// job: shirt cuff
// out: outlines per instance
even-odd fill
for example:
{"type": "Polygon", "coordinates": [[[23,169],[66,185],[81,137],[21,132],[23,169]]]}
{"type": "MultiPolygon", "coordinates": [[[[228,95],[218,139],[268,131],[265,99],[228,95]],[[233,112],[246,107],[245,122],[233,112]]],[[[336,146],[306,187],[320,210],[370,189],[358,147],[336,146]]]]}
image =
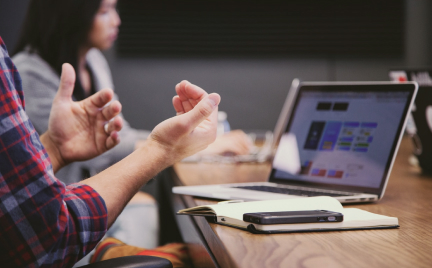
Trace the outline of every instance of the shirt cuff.
{"type": "Polygon", "coordinates": [[[90,252],[103,237],[107,230],[107,209],[103,198],[91,187],[87,185],[79,183],[76,183],[66,186],[66,189],[64,201],[65,205],[70,213],[72,219],[75,223],[76,231],[82,247],[84,255],[90,252]]]}

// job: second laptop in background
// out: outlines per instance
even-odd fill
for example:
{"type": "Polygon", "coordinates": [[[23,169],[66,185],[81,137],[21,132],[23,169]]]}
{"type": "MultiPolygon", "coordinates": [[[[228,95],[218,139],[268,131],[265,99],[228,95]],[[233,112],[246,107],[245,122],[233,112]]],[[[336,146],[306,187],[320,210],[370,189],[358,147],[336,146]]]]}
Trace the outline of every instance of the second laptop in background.
{"type": "Polygon", "coordinates": [[[402,68],[398,69],[394,69],[389,72],[390,80],[397,82],[413,81],[418,83],[419,87],[416,99],[411,111],[407,125],[406,131],[412,138],[414,149],[414,154],[416,159],[424,174],[431,176],[432,174],[432,92],[432,70],[428,69],[407,69],[402,68]]]}

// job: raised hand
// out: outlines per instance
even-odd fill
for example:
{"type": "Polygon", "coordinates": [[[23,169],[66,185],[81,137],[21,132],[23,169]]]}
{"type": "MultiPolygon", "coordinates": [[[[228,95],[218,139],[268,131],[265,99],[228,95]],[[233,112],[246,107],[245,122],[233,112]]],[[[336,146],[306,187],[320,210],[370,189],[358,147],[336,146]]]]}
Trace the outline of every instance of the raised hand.
{"type": "Polygon", "coordinates": [[[173,105],[178,115],[185,113],[193,109],[198,103],[200,101],[208,95],[206,91],[199,87],[190,83],[190,82],[184,80],[178,84],[177,84],[175,88],[177,95],[173,97],[173,105]]]}
{"type": "MultiPolygon", "coordinates": [[[[241,130],[235,130],[221,136],[217,137],[215,141],[206,148],[198,153],[201,155],[213,155],[230,154],[239,155],[248,154],[252,147],[252,143],[249,137],[241,130]]],[[[183,81],[176,85],[176,92],[178,95],[173,98],[173,105],[178,115],[183,114],[193,109],[198,103],[200,101],[208,95],[206,91],[186,81],[183,81]]]]}
{"type": "Polygon", "coordinates": [[[113,97],[113,91],[109,89],[105,89],[79,102],[72,101],[72,95],[75,82],[75,72],[73,68],[70,64],[63,64],[62,69],[61,82],[55,98],[54,98],[49,120],[48,131],[40,137],[49,154],[55,171],[70,162],[86,160],[95,157],[112,148],[120,142],[118,131],[120,131],[123,123],[121,117],[117,116],[121,110],[121,104],[117,101],[111,101],[113,97]]]}
{"type": "Polygon", "coordinates": [[[164,121],[155,127],[148,140],[155,142],[167,151],[167,156],[170,160],[173,163],[204,149],[215,140],[217,127],[217,117],[218,105],[220,102],[220,96],[215,93],[209,94],[199,87],[192,84],[186,81],[183,81],[176,86],[176,91],[178,95],[173,98],[173,105],[178,115],[164,121]]]}

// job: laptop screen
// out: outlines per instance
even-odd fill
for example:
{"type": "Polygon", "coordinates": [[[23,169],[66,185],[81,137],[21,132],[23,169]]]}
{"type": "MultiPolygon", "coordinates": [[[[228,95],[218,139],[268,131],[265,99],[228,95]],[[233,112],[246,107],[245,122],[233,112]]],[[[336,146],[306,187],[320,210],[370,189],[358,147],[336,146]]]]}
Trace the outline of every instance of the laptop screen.
{"type": "Polygon", "coordinates": [[[273,161],[273,170],[270,181],[282,182],[286,181],[302,184],[329,186],[333,189],[356,190],[363,192],[379,193],[389,172],[390,167],[413,95],[416,86],[412,84],[381,84],[367,85],[363,84],[349,85],[336,84],[328,85],[306,85],[300,87],[286,130],[280,140],[278,148],[273,161]]]}

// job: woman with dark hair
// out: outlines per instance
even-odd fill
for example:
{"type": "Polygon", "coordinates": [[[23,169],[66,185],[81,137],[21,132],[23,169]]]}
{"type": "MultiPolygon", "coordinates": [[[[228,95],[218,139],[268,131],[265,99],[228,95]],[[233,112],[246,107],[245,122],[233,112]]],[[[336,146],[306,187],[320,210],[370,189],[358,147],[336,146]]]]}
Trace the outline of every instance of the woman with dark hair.
{"type": "MultiPolygon", "coordinates": [[[[60,74],[62,64],[66,62],[70,63],[76,70],[81,70],[77,74],[77,81],[74,91],[74,98],[80,99],[89,94],[84,91],[89,89],[87,84],[83,85],[88,79],[83,78],[83,71],[89,73],[85,64],[85,57],[90,48],[94,46],[88,39],[93,35],[89,34],[92,29],[93,25],[97,25],[99,20],[103,19],[101,15],[108,16],[105,12],[109,12],[109,2],[101,6],[102,0],[55,1],[43,1],[31,1],[29,5],[28,12],[20,38],[13,54],[26,50],[32,54],[36,53],[58,74],[60,74]]],[[[115,35],[120,21],[118,17],[112,22],[111,39],[103,44],[104,48],[110,47],[115,38],[115,35]]]]}
{"type": "MultiPolygon", "coordinates": [[[[105,59],[100,51],[111,47],[117,36],[120,20],[115,9],[116,0],[32,0],[29,5],[28,12],[20,39],[14,53],[13,59],[19,70],[22,78],[26,96],[26,109],[32,122],[39,133],[46,132],[51,105],[58,86],[61,65],[66,62],[71,64],[76,71],[76,81],[73,94],[75,100],[81,100],[104,88],[113,88],[110,70],[105,59]]],[[[92,160],[67,166],[55,175],[67,183],[72,183],[95,174],[128,155],[135,148],[137,141],[145,139],[150,132],[133,129],[125,122],[125,130],[121,134],[121,145],[108,153],[92,160]]]]}

